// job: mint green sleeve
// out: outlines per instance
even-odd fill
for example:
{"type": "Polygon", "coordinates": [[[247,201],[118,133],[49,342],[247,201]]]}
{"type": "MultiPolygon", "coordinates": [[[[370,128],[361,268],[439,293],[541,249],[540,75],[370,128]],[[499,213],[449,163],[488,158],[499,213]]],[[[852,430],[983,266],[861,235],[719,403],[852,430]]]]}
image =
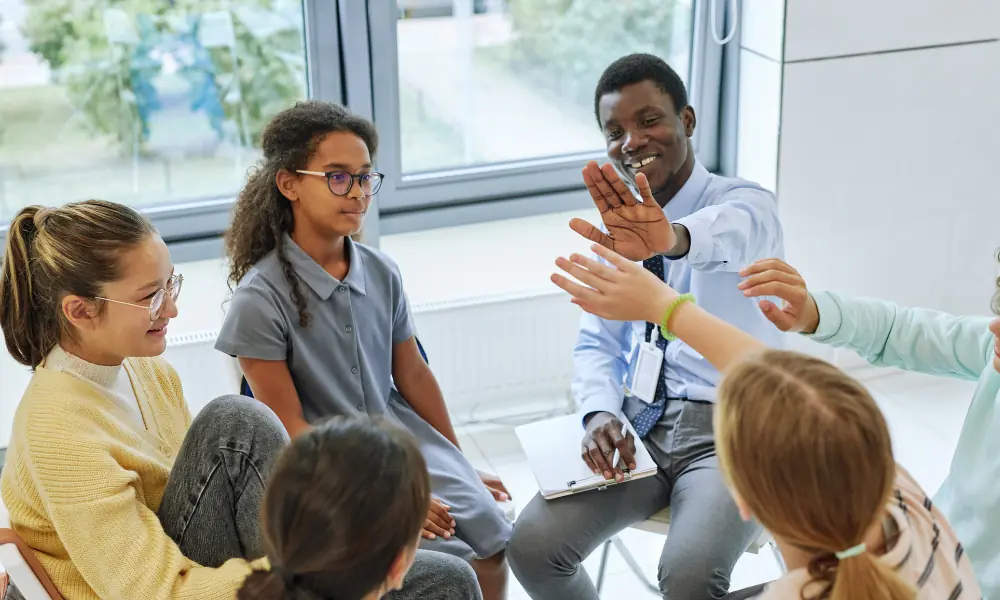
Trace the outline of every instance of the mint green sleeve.
{"type": "Polygon", "coordinates": [[[819,312],[820,320],[816,333],[805,337],[831,346],[847,348],[855,351],[872,365],[900,368],[909,371],[976,380],[989,363],[993,353],[993,336],[988,328],[990,321],[989,317],[958,317],[932,310],[900,307],[893,303],[876,299],[852,298],[829,292],[813,293],[819,312]]]}

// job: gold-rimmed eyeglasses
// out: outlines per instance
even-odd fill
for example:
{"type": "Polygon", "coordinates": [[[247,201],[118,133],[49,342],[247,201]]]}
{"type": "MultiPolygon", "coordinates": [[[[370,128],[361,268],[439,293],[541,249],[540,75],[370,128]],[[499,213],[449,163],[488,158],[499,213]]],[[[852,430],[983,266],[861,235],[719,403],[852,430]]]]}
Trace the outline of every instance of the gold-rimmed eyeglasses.
{"type": "Polygon", "coordinates": [[[96,299],[123,305],[145,309],[149,311],[150,322],[156,321],[161,316],[167,295],[169,294],[172,302],[176,302],[179,296],[183,282],[183,276],[178,274],[170,277],[165,287],[158,290],[154,293],[148,306],[146,305],[116,300],[104,297],[96,297],[96,299]]]}

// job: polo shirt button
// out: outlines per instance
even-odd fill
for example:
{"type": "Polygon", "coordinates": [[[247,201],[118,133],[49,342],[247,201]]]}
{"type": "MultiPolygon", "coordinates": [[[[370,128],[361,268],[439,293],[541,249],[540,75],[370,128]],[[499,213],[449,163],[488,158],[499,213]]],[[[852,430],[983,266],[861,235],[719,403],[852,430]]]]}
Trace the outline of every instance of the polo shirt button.
{"type": "Polygon", "coordinates": [[[351,370],[351,373],[354,374],[358,374],[359,370],[357,367],[353,367],[351,370]]]}
{"type": "Polygon", "coordinates": [[[353,331],[353,327],[351,326],[347,326],[346,328],[346,332],[348,333],[352,333],[353,331]]]}
{"type": "Polygon", "coordinates": [[[363,411],[364,409],[363,405],[359,404],[358,406],[357,404],[357,410],[359,411],[363,411]]]}
{"type": "Polygon", "coordinates": [[[337,290],[338,292],[342,293],[346,291],[346,287],[343,286],[339,286],[337,290]]]}

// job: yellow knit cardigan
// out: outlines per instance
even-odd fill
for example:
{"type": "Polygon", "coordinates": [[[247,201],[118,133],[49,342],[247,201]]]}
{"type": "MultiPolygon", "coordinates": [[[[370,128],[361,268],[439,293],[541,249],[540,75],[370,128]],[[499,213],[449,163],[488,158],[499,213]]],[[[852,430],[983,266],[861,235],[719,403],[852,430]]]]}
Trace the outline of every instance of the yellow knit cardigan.
{"type": "Polygon", "coordinates": [[[145,430],[99,386],[66,373],[38,367],[18,407],[0,487],[13,527],[34,552],[65,599],[231,599],[254,565],[236,558],[217,568],[205,568],[187,559],[164,531],[157,516],[169,473],[191,419],[176,372],[162,359],[139,358],[125,361],[145,423],[145,430]]]}

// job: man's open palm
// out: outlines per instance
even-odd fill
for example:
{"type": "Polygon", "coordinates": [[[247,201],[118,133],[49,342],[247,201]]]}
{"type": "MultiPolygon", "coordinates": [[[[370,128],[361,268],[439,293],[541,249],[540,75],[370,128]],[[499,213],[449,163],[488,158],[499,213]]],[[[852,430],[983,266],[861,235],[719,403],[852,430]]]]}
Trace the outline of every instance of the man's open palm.
{"type": "Polygon", "coordinates": [[[607,234],[583,219],[572,219],[569,226],[579,234],[614,251],[630,260],[638,261],[668,252],[676,244],[676,234],[662,209],[654,199],[645,175],[640,172],[636,178],[636,185],[642,199],[638,201],[610,163],[600,167],[592,160],[582,171],[585,182],[605,226],[607,234]]]}

